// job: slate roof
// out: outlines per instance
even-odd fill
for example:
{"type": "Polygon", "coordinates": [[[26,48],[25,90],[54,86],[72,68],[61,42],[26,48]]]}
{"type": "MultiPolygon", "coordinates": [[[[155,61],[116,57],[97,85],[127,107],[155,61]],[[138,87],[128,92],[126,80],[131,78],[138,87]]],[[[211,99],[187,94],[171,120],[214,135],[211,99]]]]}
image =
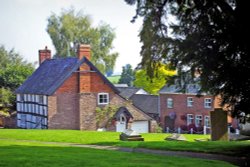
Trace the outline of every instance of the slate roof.
{"type": "Polygon", "coordinates": [[[116,87],[120,92],[120,93],[119,95],[126,99],[130,99],[134,94],[150,94],[141,88],[131,87],[124,87],[116,86],[116,87]]]}
{"type": "Polygon", "coordinates": [[[124,97],[124,98],[128,99],[132,96],[137,92],[141,89],[140,88],[130,87],[116,87],[120,92],[120,96],[124,97]]]}
{"type": "Polygon", "coordinates": [[[91,69],[92,70],[97,72],[101,77],[104,81],[106,83],[117,93],[119,92],[113,85],[89,60],[84,57],[83,59],[79,60],[77,59],[79,58],[71,58],[53,59],[45,60],[33,74],[15,91],[15,93],[20,94],[32,94],[47,95],[51,95],[62,85],[65,80],[71,76],[71,74],[79,68],[81,64],[85,63],[88,64],[91,69]]]}
{"type": "Polygon", "coordinates": [[[207,94],[203,92],[201,92],[201,86],[198,84],[187,84],[185,88],[183,90],[180,86],[176,85],[166,85],[162,88],[160,89],[159,94],[163,94],[167,93],[172,94],[170,93],[179,94],[185,93],[188,94],[207,94]]]}
{"type": "Polygon", "coordinates": [[[158,114],[158,96],[154,95],[137,94],[135,94],[130,98],[135,106],[146,113],[153,114],[158,114]]]}

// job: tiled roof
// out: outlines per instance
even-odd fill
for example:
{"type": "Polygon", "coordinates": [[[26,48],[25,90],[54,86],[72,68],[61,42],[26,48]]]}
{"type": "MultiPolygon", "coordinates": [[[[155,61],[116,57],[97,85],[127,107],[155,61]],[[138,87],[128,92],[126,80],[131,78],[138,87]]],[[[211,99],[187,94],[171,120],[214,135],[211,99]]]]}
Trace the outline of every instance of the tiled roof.
{"type": "Polygon", "coordinates": [[[166,85],[162,88],[160,89],[159,94],[172,93],[177,93],[178,95],[178,93],[182,94],[180,93],[193,94],[204,94],[204,92],[201,92],[201,86],[198,84],[188,84],[183,88],[179,87],[181,86],[175,85],[166,85]]]}
{"type": "Polygon", "coordinates": [[[120,96],[124,97],[124,98],[128,99],[132,96],[137,92],[141,89],[140,88],[130,87],[116,87],[120,92],[120,96]]]}
{"type": "Polygon", "coordinates": [[[81,64],[85,63],[90,66],[90,68],[94,71],[95,71],[101,76],[105,83],[107,83],[116,93],[119,92],[113,85],[90,61],[85,58],[78,60],[78,58],[64,58],[62,59],[55,59],[45,60],[33,74],[15,91],[15,93],[26,94],[33,94],[48,95],[52,95],[63,83],[67,78],[71,76],[71,74],[79,68],[81,64]]]}
{"type": "Polygon", "coordinates": [[[132,101],[134,105],[146,113],[153,114],[158,114],[158,96],[154,95],[137,94],[134,95],[130,98],[132,101]]]}

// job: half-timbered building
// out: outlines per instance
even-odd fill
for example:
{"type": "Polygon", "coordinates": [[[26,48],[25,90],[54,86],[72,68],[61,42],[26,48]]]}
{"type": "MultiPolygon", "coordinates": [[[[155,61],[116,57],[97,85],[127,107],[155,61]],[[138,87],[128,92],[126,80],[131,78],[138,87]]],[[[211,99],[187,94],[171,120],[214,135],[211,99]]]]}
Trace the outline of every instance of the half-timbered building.
{"type": "Polygon", "coordinates": [[[151,117],[132,104],[125,98],[119,95],[119,91],[91,62],[91,51],[89,45],[79,45],[76,57],[55,59],[51,59],[51,51],[46,48],[43,50],[39,50],[39,68],[16,90],[17,98],[17,125],[19,128],[56,129],[70,129],[93,130],[97,130],[96,113],[96,108],[102,108],[108,105],[115,106],[118,110],[113,119],[113,120],[109,130],[120,131],[130,128],[139,132],[153,132],[157,122],[151,117]],[[125,113],[121,112],[121,108],[125,113]]]}

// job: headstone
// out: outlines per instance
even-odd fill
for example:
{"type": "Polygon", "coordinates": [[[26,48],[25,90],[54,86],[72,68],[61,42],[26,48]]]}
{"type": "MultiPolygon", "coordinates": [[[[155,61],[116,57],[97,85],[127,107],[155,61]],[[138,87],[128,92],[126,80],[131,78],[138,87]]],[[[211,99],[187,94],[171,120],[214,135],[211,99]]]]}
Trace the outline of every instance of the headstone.
{"type": "Polygon", "coordinates": [[[144,141],[144,138],[138,133],[137,132],[130,129],[126,129],[123,133],[120,134],[120,140],[127,141],[144,141]]]}
{"type": "Polygon", "coordinates": [[[222,110],[223,109],[215,109],[215,110],[210,112],[211,124],[211,140],[214,141],[220,140],[221,141],[228,141],[228,129],[227,116],[227,112],[222,110]]]}
{"type": "Polygon", "coordinates": [[[172,141],[187,141],[187,140],[183,135],[174,133],[173,134],[165,138],[165,140],[172,141]]]}

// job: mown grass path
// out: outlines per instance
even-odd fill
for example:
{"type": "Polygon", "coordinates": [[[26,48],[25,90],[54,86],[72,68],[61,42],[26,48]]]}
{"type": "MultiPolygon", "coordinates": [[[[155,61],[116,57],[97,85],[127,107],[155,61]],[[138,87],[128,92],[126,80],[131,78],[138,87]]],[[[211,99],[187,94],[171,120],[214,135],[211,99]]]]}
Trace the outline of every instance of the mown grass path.
{"type": "MultiPolygon", "coordinates": [[[[35,143],[40,145],[45,144],[45,145],[66,146],[73,147],[88,148],[102,150],[119,151],[124,152],[137,153],[141,153],[159,155],[167,156],[182,157],[196,158],[203,159],[212,160],[216,160],[228,162],[234,165],[245,167],[249,166],[250,165],[250,161],[249,157],[243,157],[245,156],[239,157],[235,157],[223,155],[216,154],[202,153],[195,152],[181,151],[173,151],[159,150],[140,148],[136,148],[122,147],[114,146],[94,145],[88,145],[72,143],[56,142],[43,142],[28,140],[27,140],[8,139],[8,140],[8,141],[15,142],[22,142],[35,143]]],[[[1,139],[0,140],[1,141],[6,141],[7,139],[1,139]]]]}

